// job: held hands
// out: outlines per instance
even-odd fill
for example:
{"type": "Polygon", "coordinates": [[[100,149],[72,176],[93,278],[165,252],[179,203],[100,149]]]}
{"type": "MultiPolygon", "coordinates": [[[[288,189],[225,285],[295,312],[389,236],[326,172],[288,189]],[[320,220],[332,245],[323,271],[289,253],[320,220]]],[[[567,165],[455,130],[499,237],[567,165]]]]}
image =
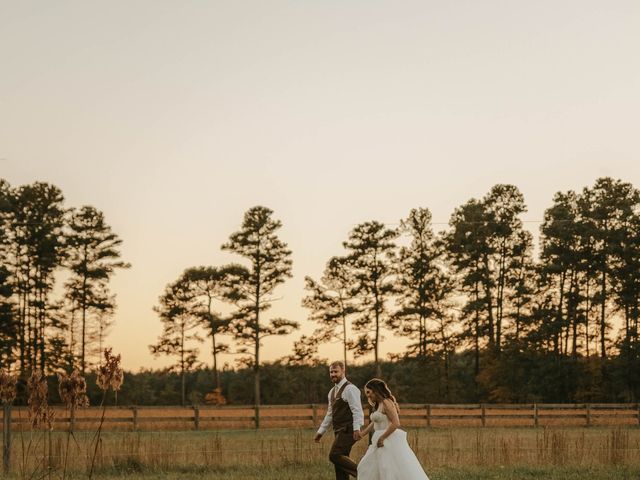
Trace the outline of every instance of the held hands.
{"type": "Polygon", "coordinates": [[[365,437],[369,433],[370,427],[366,427],[366,429],[363,425],[360,430],[355,430],[353,433],[353,437],[355,441],[358,441],[365,437]]]}
{"type": "Polygon", "coordinates": [[[318,433],[317,433],[314,438],[314,442],[317,443],[319,443],[322,437],[322,434],[318,433]]]}
{"type": "Polygon", "coordinates": [[[384,446],[384,440],[381,436],[379,439],[378,437],[377,443],[377,447],[380,448],[384,446]]]}

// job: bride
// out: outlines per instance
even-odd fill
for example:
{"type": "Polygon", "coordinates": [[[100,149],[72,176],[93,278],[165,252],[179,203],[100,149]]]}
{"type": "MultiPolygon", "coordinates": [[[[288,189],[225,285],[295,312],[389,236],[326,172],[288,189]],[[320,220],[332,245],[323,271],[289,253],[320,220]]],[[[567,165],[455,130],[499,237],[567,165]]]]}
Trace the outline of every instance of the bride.
{"type": "Polygon", "coordinates": [[[359,432],[360,439],[366,435],[373,429],[374,431],[371,444],[358,465],[357,470],[359,480],[429,480],[407,441],[406,432],[400,430],[399,409],[397,402],[384,381],[374,378],[365,384],[365,393],[370,403],[375,410],[371,415],[371,423],[364,429],[359,432]]]}

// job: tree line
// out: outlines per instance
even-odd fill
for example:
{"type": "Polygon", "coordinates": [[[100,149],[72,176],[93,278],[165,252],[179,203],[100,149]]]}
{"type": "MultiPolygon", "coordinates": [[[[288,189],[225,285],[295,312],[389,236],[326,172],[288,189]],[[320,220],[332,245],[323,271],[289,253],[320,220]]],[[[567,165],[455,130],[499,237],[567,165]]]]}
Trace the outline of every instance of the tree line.
{"type": "MultiPolygon", "coordinates": [[[[127,373],[132,382],[130,393],[125,380],[121,396],[140,399],[136,379],[145,379],[148,389],[159,381],[165,390],[152,398],[177,398],[182,404],[199,401],[206,390],[198,383],[205,377],[232,403],[274,403],[286,387],[272,378],[286,379],[303,389],[288,400],[300,397],[314,402],[325,360],[318,356],[320,345],[339,342],[345,363],[358,360],[349,370],[387,378],[396,390],[418,401],[555,401],[606,400],[637,401],[639,396],[640,194],[630,183],[602,177],[581,191],[558,192],[544,213],[536,243],[522,218],[527,209],[522,193],[513,185],[496,184],[483,198],[469,200],[454,210],[446,228],[437,232],[428,208],[414,208],[396,227],[374,220],[359,223],[346,235],[342,251],[327,259],[321,278],[306,277],[302,303],[315,330],[292,343],[291,351],[275,362],[264,362],[261,349],[271,337],[291,334],[301,326],[296,320],[268,316],[278,287],[291,277],[292,253],[278,234],[282,224],[268,207],[257,206],[246,211],[241,225],[220,248],[238,255],[238,264],[189,267],[165,288],[154,308],[164,329],[149,351],[175,359],[167,371],[127,373]],[[410,339],[406,350],[381,358],[381,345],[393,335],[410,339]],[[205,368],[198,360],[206,335],[212,364],[205,368]],[[221,354],[236,361],[236,367],[221,366],[221,354]]],[[[92,207],[68,208],[58,187],[39,182],[15,188],[0,180],[0,364],[24,372],[38,368],[48,374],[61,369],[89,370],[108,332],[116,301],[107,284],[115,270],[130,266],[120,260],[120,240],[111,230],[102,213],[92,207]]]]}
{"type": "Polygon", "coordinates": [[[116,303],[115,295],[109,290],[109,280],[117,269],[128,268],[129,264],[120,260],[121,239],[112,231],[102,212],[91,206],[66,207],[62,190],[44,181],[13,188],[5,179],[0,179],[0,368],[18,371],[23,382],[31,372],[38,370],[49,377],[58,371],[78,369],[83,375],[98,363],[112,322],[116,303]]]}
{"type": "MultiPolygon", "coordinates": [[[[326,361],[317,357],[320,344],[339,342],[345,364],[351,358],[372,362],[372,375],[383,376],[382,343],[393,334],[410,339],[407,350],[390,354],[390,360],[438,373],[429,380],[438,389],[440,402],[466,398],[490,401],[522,401],[529,398],[569,399],[594,398],[636,401],[640,374],[638,327],[640,288],[640,193],[630,183],[603,177],[581,191],[558,192],[543,215],[536,248],[533,234],[526,229],[522,217],[527,209],[522,193],[513,185],[496,184],[482,199],[471,199],[454,210],[446,229],[436,232],[428,208],[414,208],[395,228],[373,219],[354,226],[343,243],[344,250],[328,259],[321,279],[306,278],[303,302],[316,329],[294,342],[290,353],[271,365],[312,368],[326,361]]],[[[225,390],[219,371],[219,354],[237,354],[237,364],[253,370],[253,404],[268,396],[261,392],[261,347],[268,336],[291,334],[300,323],[280,318],[263,319],[273,301],[275,289],[291,276],[291,252],[277,234],[281,224],[267,207],[255,207],[246,212],[242,225],[221,248],[238,254],[245,264],[189,268],[167,288],[156,307],[165,329],[152,353],[174,355],[181,383],[181,401],[185,404],[188,372],[198,368],[198,346],[203,328],[211,339],[212,371],[217,389],[225,390]]]]}

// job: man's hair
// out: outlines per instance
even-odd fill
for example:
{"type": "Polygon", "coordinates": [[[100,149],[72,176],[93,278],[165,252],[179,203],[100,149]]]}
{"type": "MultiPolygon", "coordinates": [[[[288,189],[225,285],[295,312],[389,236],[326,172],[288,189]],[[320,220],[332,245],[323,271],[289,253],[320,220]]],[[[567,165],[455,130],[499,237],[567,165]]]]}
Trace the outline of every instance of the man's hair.
{"type": "Polygon", "coordinates": [[[345,370],[345,365],[343,361],[337,360],[339,361],[335,361],[330,364],[330,368],[333,367],[339,367],[343,370],[345,370]]]}

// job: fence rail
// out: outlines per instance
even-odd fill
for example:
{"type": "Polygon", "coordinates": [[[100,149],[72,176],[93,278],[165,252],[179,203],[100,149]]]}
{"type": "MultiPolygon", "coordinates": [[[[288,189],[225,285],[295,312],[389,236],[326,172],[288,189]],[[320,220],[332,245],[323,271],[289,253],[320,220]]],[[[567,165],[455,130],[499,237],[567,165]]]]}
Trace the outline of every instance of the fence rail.
{"type": "MultiPolygon", "coordinates": [[[[617,425],[640,426],[640,404],[426,404],[400,404],[402,425],[409,426],[444,427],[459,426],[505,427],[514,426],[529,426],[533,427],[558,425],[571,426],[613,426],[617,425]]],[[[264,405],[260,407],[259,422],[256,422],[254,406],[241,405],[179,407],[175,406],[147,407],[140,406],[124,407],[108,407],[106,411],[104,430],[198,430],[255,428],[258,424],[263,428],[317,427],[326,413],[326,405],[313,404],[296,405],[264,405]]],[[[54,407],[55,413],[54,430],[67,430],[71,421],[73,428],[79,430],[95,428],[99,421],[102,411],[98,406],[79,410],[72,419],[62,407],[54,407]]],[[[13,407],[7,418],[8,422],[3,421],[9,411],[5,409],[2,415],[3,423],[8,423],[13,431],[28,428],[29,419],[26,407],[13,407]]]]}

